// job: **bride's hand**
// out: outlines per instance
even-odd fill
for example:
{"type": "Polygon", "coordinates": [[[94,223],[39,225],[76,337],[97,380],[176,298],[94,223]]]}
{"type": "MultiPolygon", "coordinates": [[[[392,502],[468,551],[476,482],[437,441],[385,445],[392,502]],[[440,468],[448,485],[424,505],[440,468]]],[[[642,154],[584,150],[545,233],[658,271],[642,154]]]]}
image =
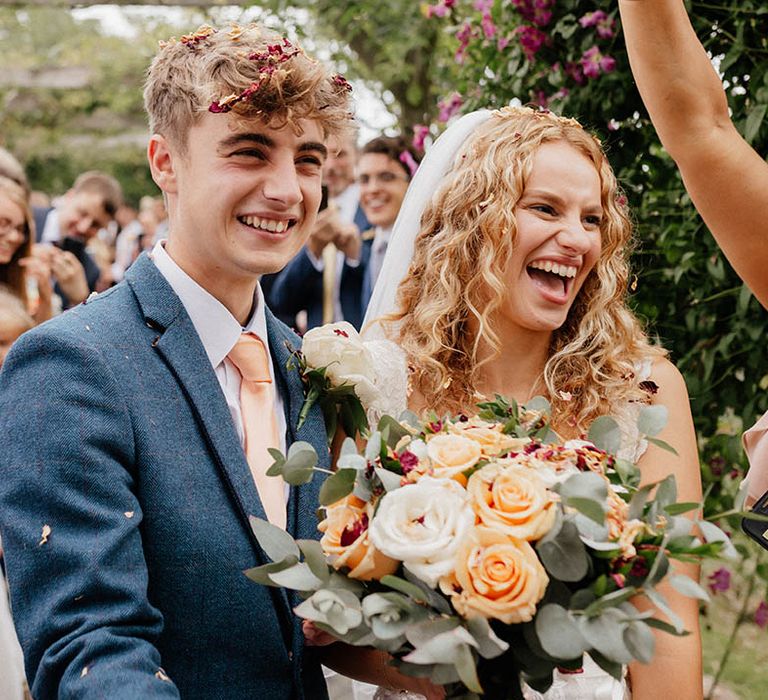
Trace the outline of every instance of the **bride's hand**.
{"type": "Polygon", "coordinates": [[[302,629],[307,646],[326,646],[338,641],[334,636],[316,627],[311,620],[304,620],[302,623],[302,629]]]}

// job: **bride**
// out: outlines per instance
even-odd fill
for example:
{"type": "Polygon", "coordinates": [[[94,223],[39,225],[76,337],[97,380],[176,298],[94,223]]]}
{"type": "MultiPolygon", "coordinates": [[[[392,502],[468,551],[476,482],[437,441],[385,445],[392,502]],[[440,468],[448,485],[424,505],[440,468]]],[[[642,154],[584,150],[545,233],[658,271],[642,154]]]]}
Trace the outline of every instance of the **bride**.
{"type": "MultiPolygon", "coordinates": [[[[652,347],[625,302],[631,229],[624,198],[598,141],[573,120],[523,107],[467,114],[444,133],[428,153],[406,195],[367,315],[365,335],[372,343],[379,372],[383,366],[383,411],[397,416],[406,403],[411,410],[469,411],[480,398],[498,393],[524,403],[536,394],[545,394],[552,404],[555,427],[563,437],[577,437],[595,417],[610,413],[622,424],[631,459],[638,459],[645,483],[676,474],[680,501],[702,500],[694,430],[684,380],[659,347],[652,347]],[[677,448],[676,458],[633,436],[634,412],[644,403],[665,404],[669,410],[669,423],[660,437],[677,448]]],[[[556,672],[552,687],[543,696],[526,688],[526,698],[694,699],[702,697],[702,674],[697,602],[668,590],[663,591],[692,634],[683,638],[658,633],[654,659],[650,665],[631,664],[621,684],[602,671],[587,655],[581,673],[556,672]]],[[[698,572],[691,564],[679,567],[696,580],[698,572]]]]}

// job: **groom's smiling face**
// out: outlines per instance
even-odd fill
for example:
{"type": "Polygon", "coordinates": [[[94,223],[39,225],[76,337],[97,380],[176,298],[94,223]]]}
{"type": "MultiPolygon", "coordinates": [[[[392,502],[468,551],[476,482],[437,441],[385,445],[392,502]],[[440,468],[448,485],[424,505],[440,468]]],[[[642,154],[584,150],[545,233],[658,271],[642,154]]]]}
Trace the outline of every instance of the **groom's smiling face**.
{"type": "Polygon", "coordinates": [[[274,128],[257,119],[246,120],[235,115],[207,113],[188,131],[186,149],[179,149],[161,137],[154,136],[161,174],[159,181],[155,167],[152,172],[168,197],[170,222],[168,250],[176,262],[201,285],[220,298],[219,287],[254,286],[258,275],[279,271],[298,252],[313,227],[320,201],[322,168],[327,153],[320,125],[315,121],[301,120],[295,124],[274,128]],[[169,153],[163,158],[163,149],[169,153]]]}
{"type": "Polygon", "coordinates": [[[508,300],[503,313],[509,323],[525,330],[551,332],[562,326],[577,295],[600,256],[602,210],[600,177],[593,163],[581,152],[566,142],[559,141],[542,144],[534,154],[532,168],[521,197],[515,208],[517,233],[508,273],[508,300]]]}

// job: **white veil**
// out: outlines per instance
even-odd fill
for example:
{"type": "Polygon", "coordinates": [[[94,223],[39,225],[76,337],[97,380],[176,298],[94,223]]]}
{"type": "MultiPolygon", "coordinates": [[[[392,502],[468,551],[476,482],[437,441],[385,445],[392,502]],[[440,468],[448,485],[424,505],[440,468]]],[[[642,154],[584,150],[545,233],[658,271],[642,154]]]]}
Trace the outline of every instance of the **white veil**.
{"type": "Polygon", "coordinates": [[[363,322],[363,334],[366,340],[383,338],[384,334],[380,324],[371,322],[396,310],[396,292],[410,265],[413,255],[414,242],[420,228],[420,222],[424,208],[439,186],[441,181],[453,164],[456,154],[472,132],[493,114],[488,110],[479,110],[463,116],[451,125],[435,142],[426,154],[409,186],[394,226],[379,276],[376,282],[363,322]]]}

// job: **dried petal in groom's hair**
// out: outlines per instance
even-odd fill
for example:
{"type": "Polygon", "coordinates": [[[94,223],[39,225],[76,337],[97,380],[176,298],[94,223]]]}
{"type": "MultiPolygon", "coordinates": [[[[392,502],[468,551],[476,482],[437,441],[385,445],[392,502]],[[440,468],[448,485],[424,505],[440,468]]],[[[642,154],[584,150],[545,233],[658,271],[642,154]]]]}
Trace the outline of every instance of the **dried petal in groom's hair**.
{"type": "Polygon", "coordinates": [[[162,43],[149,70],[144,91],[144,101],[152,133],[161,134],[183,150],[189,129],[207,112],[220,113],[231,112],[246,119],[257,118],[278,129],[286,125],[296,128],[298,120],[306,119],[318,122],[326,138],[343,136],[352,126],[349,83],[341,76],[331,74],[323,64],[307,56],[301,48],[276,33],[253,24],[245,26],[233,25],[228,31],[202,26],[194,33],[162,43]]]}

